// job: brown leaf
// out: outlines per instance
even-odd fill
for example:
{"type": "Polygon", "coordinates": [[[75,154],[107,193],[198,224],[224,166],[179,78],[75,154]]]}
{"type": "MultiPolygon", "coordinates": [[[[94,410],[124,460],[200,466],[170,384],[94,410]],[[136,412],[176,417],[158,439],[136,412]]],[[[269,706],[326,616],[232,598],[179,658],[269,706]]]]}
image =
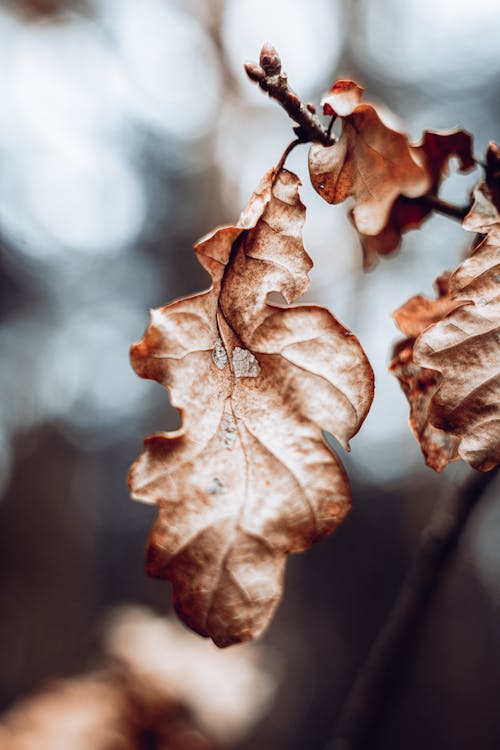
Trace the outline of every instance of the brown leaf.
{"type": "Polygon", "coordinates": [[[346,447],[365,417],[373,396],[373,373],[357,340],[325,309],[314,306],[287,307],[267,303],[268,293],[279,292],[289,304],[298,298],[308,286],[308,272],[312,264],[300,240],[305,211],[298,195],[299,178],[283,169],[273,184],[273,170],[267,174],[235,226],[219,229],[196,245],[197,257],[213,278],[210,290],[175,302],[152,312],[151,323],[142,341],[131,349],[133,365],[140,376],[156,379],[169,390],[172,404],[180,409],[184,423],[178,432],[157,434],[146,439],[144,453],[131,469],[130,484],[134,499],[159,504],[159,513],[148,544],[148,572],[172,580],[176,610],[193,629],[223,646],[259,635],[268,624],[281,596],[286,553],[300,551],[334,530],[350,508],[350,493],[344,470],[323,441],[321,429],[329,431],[346,447]]]}
{"type": "MultiPolygon", "coordinates": [[[[427,171],[432,183],[426,194],[433,196],[437,196],[441,180],[448,175],[450,158],[455,157],[459,160],[459,170],[465,173],[474,168],[475,164],[472,154],[472,136],[464,130],[451,130],[449,131],[425,131],[421,143],[411,148],[420,152],[420,158],[427,171]]],[[[364,256],[364,264],[366,268],[372,266],[378,255],[388,255],[396,251],[401,244],[402,234],[412,229],[418,228],[433,210],[432,204],[423,197],[409,198],[400,195],[393,205],[386,226],[375,236],[360,233],[364,256]]]]}
{"type": "Polygon", "coordinates": [[[17,703],[2,718],[0,738],[0,750],[62,750],[67,747],[76,750],[136,750],[137,746],[131,736],[129,725],[129,710],[123,692],[110,678],[108,672],[103,671],[64,680],[55,680],[34,695],[17,703]]]}
{"type": "Polygon", "coordinates": [[[393,313],[393,317],[398,327],[403,334],[411,338],[415,339],[428,327],[439,320],[456,305],[449,297],[449,284],[450,272],[444,274],[436,280],[435,285],[438,295],[436,299],[431,299],[421,295],[417,295],[413,297],[393,313]]]}
{"type": "Polygon", "coordinates": [[[344,117],[351,114],[360,102],[363,94],[364,89],[352,80],[337,80],[334,84],[327,95],[320,101],[325,115],[344,117]]]}
{"type": "Polygon", "coordinates": [[[401,245],[402,234],[412,229],[417,229],[430,214],[433,208],[418,199],[410,199],[399,195],[393,206],[386,225],[380,233],[372,236],[359,232],[360,239],[363,252],[363,264],[365,269],[372,268],[378,256],[387,256],[397,251],[401,245]]]}
{"type": "Polygon", "coordinates": [[[485,174],[487,187],[489,188],[491,199],[497,209],[500,209],[500,148],[495,142],[489,142],[486,154],[486,167],[485,174]]]}
{"type": "Polygon", "coordinates": [[[460,440],[459,455],[476,469],[487,472],[500,462],[500,224],[495,206],[489,202],[488,189],[484,188],[475,191],[475,203],[463,226],[473,231],[487,230],[488,234],[469,259],[465,260],[449,278],[449,298],[461,304],[419,336],[414,348],[414,360],[419,366],[431,368],[441,374],[441,382],[430,402],[429,417],[433,425],[457,436],[460,440]]]}
{"type": "Polygon", "coordinates": [[[432,193],[436,192],[441,179],[449,174],[449,158],[454,157],[458,158],[460,172],[467,172],[475,167],[475,161],[473,157],[473,148],[472,135],[466,131],[458,129],[435,131],[424,131],[422,141],[414,147],[422,152],[426,167],[433,180],[432,193]]]}
{"type": "Polygon", "coordinates": [[[182,701],[170,697],[169,685],[163,686],[161,690],[142,681],[141,676],[122,668],[111,665],[106,669],[66,679],[55,680],[35,694],[17,703],[0,719],[0,750],[144,750],[146,736],[150,742],[145,746],[172,750],[220,750],[222,746],[198,726],[196,718],[182,701]]]}
{"type": "Polygon", "coordinates": [[[352,195],[356,201],[351,216],[362,241],[365,268],[371,266],[378,255],[387,255],[399,248],[402,233],[419,226],[432,211],[432,204],[422,196],[436,196],[442,178],[448,174],[449,159],[453,156],[458,158],[460,171],[467,172],[475,166],[472,150],[472,136],[464,130],[425,131],[419,144],[411,145],[405,135],[384,125],[374,106],[360,103],[363,89],[352,81],[337,81],[322,102],[325,114],[337,115],[343,118],[342,136],[332,147],[313,143],[309,156],[309,167],[312,184],[327,202],[338,203],[352,195]]]}
{"type": "Polygon", "coordinates": [[[449,462],[457,459],[458,439],[435,427],[429,422],[429,407],[440,381],[440,375],[434,371],[417,365],[414,360],[413,353],[416,337],[426,329],[441,318],[456,305],[448,295],[448,284],[449,274],[445,274],[437,280],[438,299],[430,299],[419,295],[412,298],[392,314],[396,323],[400,329],[408,338],[396,344],[389,369],[398,379],[410,405],[410,425],[420,445],[427,464],[438,472],[442,471],[449,462]]]}
{"type": "Polygon", "coordinates": [[[3,717],[0,726],[0,750],[142,750],[146,747],[162,748],[166,750],[221,750],[221,745],[199,728],[195,719],[183,703],[169,698],[161,691],[141,682],[137,683],[135,674],[110,667],[104,670],[66,679],[55,680],[33,695],[15,704],[3,717]]]}
{"type": "Polygon", "coordinates": [[[422,161],[421,152],[410,145],[406,136],[385,125],[372,105],[360,103],[343,119],[342,134],[338,142],[331,146],[312,144],[309,154],[309,168],[312,185],[328,203],[338,203],[353,195],[355,201],[353,216],[355,225],[360,232],[367,235],[377,235],[386,227],[393,204],[400,194],[410,198],[421,196],[431,188],[432,180],[422,161]]]}
{"type": "Polygon", "coordinates": [[[471,208],[463,223],[463,227],[469,231],[481,234],[489,235],[493,238],[496,238],[500,232],[500,216],[499,211],[493,201],[493,197],[487,185],[481,183],[473,192],[473,203],[471,208]]]}
{"type": "Polygon", "coordinates": [[[105,652],[100,656],[98,669],[66,679],[53,679],[34,693],[19,700],[0,716],[0,750],[143,750],[147,747],[169,750],[221,750],[240,743],[259,720],[270,711],[276,687],[272,673],[276,670],[275,654],[269,649],[246,644],[222,653],[211,643],[200,639],[176,622],[142,607],[125,606],[116,609],[107,618],[105,652]]]}
{"type": "Polygon", "coordinates": [[[115,610],[108,622],[106,643],[109,656],[125,675],[131,702],[144,708],[141,713],[146,714],[145,708],[157,704],[170,705],[181,704],[192,718],[192,725],[223,747],[233,747],[247,736],[252,728],[270,711],[277,685],[272,672],[277,672],[276,654],[268,648],[252,643],[241,644],[221,652],[212,642],[198,637],[174,619],[164,617],[142,607],[124,606],[115,610]]]}

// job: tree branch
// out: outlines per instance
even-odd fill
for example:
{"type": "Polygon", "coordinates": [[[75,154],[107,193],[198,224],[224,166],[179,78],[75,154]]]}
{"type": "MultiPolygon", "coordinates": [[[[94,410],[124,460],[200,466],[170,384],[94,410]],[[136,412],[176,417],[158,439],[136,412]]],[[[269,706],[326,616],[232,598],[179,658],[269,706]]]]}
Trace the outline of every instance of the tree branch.
{"type": "MultiPolygon", "coordinates": [[[[294,129],[300,143],[319,142],[326,146],[332,145],[337,141],[331,134],[332,127],[336,118],[332,116],[326,128],[321,122],[316,114],[314,105],[309,103],[305,106],[295,92],[289,87],[286,73],[282,69],[281,59],[275,48],[267,42],[262,48],[260,56],[260,64],[249,62],[244,65],[248,77],[259,85],[261,89],[282,106],[289,116],[297,125],[294,129]]],[[[433,195],[425,195],[414,200],[442,214],[462,221],[469,211],[469,207],[456,206],[441,200],[433,195]]]]}
{"type": "Polygon", "coordinates": [[[496,470],[484,473],[474,473],[459,491],[454,499],[452,508],[445,512],[439,507],[421,536],[420,546],[414,562],[403,584],[393,608],[357,676],[338,719],[335,734],[328,750],[354,750],[363,746],[384,708],[388,704],[398,676],[397,668],[409,643],[429,604],[473,509],[497,474],[496,470]]]}
{"type": "Polygon", "coordinates": [[[428,206],[435,211],[444,215],[463,221],[463,220],[470,210],[470,206],[456,206],[440,199],[436,196],[428,194],[416,199],[415,200],[428,206]]]}
{"type": "Polygon", "coordinates": [[[314,106],[310,104],[304,105],[299,98],[288,85],[287,75],[282,70],[280,57],[275,49],[267,42],[262,48],[260,56],[260,65],[252,62],[246,63],[244,67],[249,78],[258,84],[262,90],[279,103],[297,125],[294,130],[301,142],[318,142],[324,145],[331,145],[336,142],[330,133],[331,125],[328,129],[323,126],[315,112],[314,106]]]}

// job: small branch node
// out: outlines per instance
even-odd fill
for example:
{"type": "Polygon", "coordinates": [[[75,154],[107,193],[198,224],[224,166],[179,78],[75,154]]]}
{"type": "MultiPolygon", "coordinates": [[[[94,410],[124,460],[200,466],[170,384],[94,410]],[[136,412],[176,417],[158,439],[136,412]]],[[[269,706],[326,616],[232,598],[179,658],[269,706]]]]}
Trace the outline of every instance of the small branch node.
{"type": "Polygon", "coordinates": [[[266,42],[261,49],[260,58],[260,64],[262,68],[267,76],[273,76],[279,74],[281,71],[281,60],[275,48],[270,43],[266,42]]]}
{"type": "Polygon", "coordinates": [[[318,118],[315,107],[312,103],[304,104],[296,93],[289,87],[286,73],[282,69],[281,59],[275,48],[267,42],[262,48],[260,56],[260,64],[249,62],[245,63],[245,71],[250,79],[259,84],[260,88],[281,105],[296,124],[294,131],[302,142],[318,142],[327,146],[335,144],[335,140],[318,118]]]}
{"type": "Polygon", "coordinates": [[[244,63],[244,68],[248,76],[251,80],[255,82],[259,82],[265,79],[266,75],[264,70],[257,63],[251,62],[244,63]]]}

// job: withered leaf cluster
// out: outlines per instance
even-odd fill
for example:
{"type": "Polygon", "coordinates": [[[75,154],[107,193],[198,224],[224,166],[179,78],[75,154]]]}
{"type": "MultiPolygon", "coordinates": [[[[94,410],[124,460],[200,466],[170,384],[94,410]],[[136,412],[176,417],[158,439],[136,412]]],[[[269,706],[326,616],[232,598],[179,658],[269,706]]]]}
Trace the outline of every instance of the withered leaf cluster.
{"type": "MultiPolygon", "coordinates": [[[[182,413],[181,429],[147,437],[144,452],[131,469],[129,480],[133,498],[159,507],[148,545],[147,566],[149,574],[172,581],[175,610],[191,628],[222,646],[255,637],[265,630],[281,597],[287,553],[301,551],[334,530],[349,510],[351,499],[345,471],[324,441],[323,430],[332,434],[345,448],[362,423],[373,399],[373,373],[358,341],[325,308],[292,305],[307,290],[312,262],[301,243],[305,211],[298,194],[299,178],[280,167],[267,173],[236,224],[218,229],[195,245],[196,257],[213,279],[210,289],[154,310],[143,340],[132,348],[132,364],[140,376],[157,380],[168,390],[172,404],[182,413]],[[278,293],[286,304],[270,304],[269,294],[278,293]]],[[[410,423],[429,465],[439,471],[459,456],[483,472],[498,464],[500,453],[499,380],[499,279],[500,219],[498,213],[500,158],[498,148],[491,144],[487,155],[486,180],[463,227],[487,236],[469,259],[437,281],[438,298],[413,297],[395,313],[395,321],[407,338],[395,348],[391,369],[399,379],[410,403],[410,423]]],[[[341,137],[330,146],[331,134],[315,118],[310,128],[319,138],[307,137],[302,122],[315,108],[304,108],[288,86],[275,50],[264,48],[260,66],[247,65],[248,75],[287,107],[298,123],[298,142],[310,139],[309,172],[315,190],[331,204],[354,198],[351,217],[362,241],[366,266],[397,249],[404,231],[419,226],[439,203],[438,191],[453,156],[464,173],[475,166],[471,136],[463,130],[426,131],[419,144],[411,144],[406,135],[388,126],[373,105],[361,102],[363,91],[354,81],[337,81],[322,102],[325,114],[342,119],[341,137]]]]}
{"type": "Polygon", "coordinates": [[[313,143],[309,155],[309,169],[312,183],[319,194],[330,203],[339,203],[352,196],[355,202],[351,215],[354,224],[359,233],[364,253],[365,267],[371,266],[378,255],[390,254],[399,248],[402,233],[419,226],[433,209],[429,196],[436,196],[441,180],[447,174],[449,158],[458,157],[460,171],[467,172],[475,166],[472,154],[472,137],[464,130],[425,131],[419,144],[411,145],[406,135],[386,125],[374,106],[361,102],[362,89],[352,81],[337,81],[322,102],[325,114],[342,117],[342,132],[338,141],[330,146],[313,143]]]}
{"type": "Polygon", "coordinates": [[[475,191],[475,202],[463,224],[466,229],[486,235],[472,254],[449,277],[438,280],[439,298],[433,301],[420,296],[412,298],[395,313],[396,324],[409,338],[397,346],[391,368],[400,380],[410,403],[410,422],[424,453],[427,463],[438,471],[459,456],[479,470],[487,471],[500,464],[500,217],[487,187],[483,185],[475,191]]]}
{"type": "MultiPolygon", "coordinates": [[[[487,236],[471,256],[451,274],[445,274],[437,280],[438,296],[434,301],[421,296],[414,297],[393,314],[397,324],[407,338],[395,347],[390,369],[398,378],[410,402],[410,423],[429,465],[439,472],[451,461],[461,457],[477,469],[485,471],[497,466],[500,456],[500,332],[499,282],[500,224],[498,210],[500,191],[500,159],[498,146],[490,144],[487,151],[485,170],[486,183],[476,194],[476,201],[464,223],[464,228],[487,236]]],[[[333,145],[312,144],[309,155],[309,169],[312,182],[319,194],[329,203],[339,203],[349,197],[355,199],[351,216],[363,244],[365,266],[370,266],[376,257],[394,252],[399,246],[403,232],[418,227],[434,208],[442,178],[447,174],[450,157],[457,157],[460,171],[467,172],[475,166],[471,135],[463,130],[425,131],[420,143],[412,145],[405,135],[387,126],[373,106],[361,102],[363,90],[352,81],[337,81],[322,102],[324,114],[342,118],[342,133],[333,145]]]]}
{"type": "Polygon", "coordinates": [[[437,299],[430,299],[419,295],[412,298],[394,313],[394,319],[400,330],[408,337],[395,346],[390,370],[398,379],[410,403],[410,425],[421,446],[427,464],[440,473],[449,463],[459,457],[457,451],[459,441],[457,437],[439,429],[429,421],[429,408],[440,381],[439,373],[434,370],[423,367],[417,364],[413,356],[416,339],[427,328],[438,321],[456,305],[448,295],[449,274],[445,274],[436,281],[438,295],[437,299]]]}
{"type": "Polygon", "coordinates": [[[144,339],[132,348],[132,364],[140,376],[157,380],[169,391],[171,402],[182,414],[181,430],[153,435],[145,440],[145,451],[130,471],[130,486],[134,499],[158,505],[158,515],[148,543],[147,566],[150,574],[172,581],[176,609],[186,623],[221,646],[255,637],[265,629],[280,599],[287,553],[301,551],[334,530],[349,510],[351,499],[347,478],[339,461],[326,445],[321,430],[329,431],[345,448],[367,414],[373,395],[373,373],[358,341],[327,310],[316,306],[290,306],[308,288],[311,262],[301,242],[305,211],[298,194],[299,179],[288,170],[268,172],[235,226],[223,227],[199,242],[195,249],[198,259],[212,277],[211,289],[153,311],[144,339]],[[280,293],[287,305],[269,304],[270,292],[280,293]]]}

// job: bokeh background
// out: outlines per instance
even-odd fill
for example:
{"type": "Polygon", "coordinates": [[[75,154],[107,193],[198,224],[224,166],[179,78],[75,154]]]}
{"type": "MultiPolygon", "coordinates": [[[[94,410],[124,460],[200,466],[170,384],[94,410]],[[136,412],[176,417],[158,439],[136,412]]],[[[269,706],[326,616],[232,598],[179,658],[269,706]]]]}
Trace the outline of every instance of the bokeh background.
{"type": "MultiPolygon", "coordinates": [[[[96,658],[102,621],[116,604],[141,603],[162,614],[170,611],[169,585],[145,577],[142,553],[155,510],[128,501],[125,477],[146,433],[178,427],[178,418],[159,385],[136,378],[128,363],[128,346],[142,336],[150,308],[207,286],[207,278],[191,252],[193,241],[219,223],[233,222],[264,172],[277,161],[293,134],[286,115],[243,76],[242,62],[256,58],[266,39],[278,48],[292,86],[304,100],[317,101],[336,77],[354,77],[367,89],[365,98],[395,112],[416,141],[424,128],[464,127],[474,134],[476,155],[481,156],[489,139],[500,140],[500,6],[493,0],[399,0],[74,0],[3,0],[0,11],[0,703],[6,709],[53,677],[79,674],[96,658]]],[[[276,690],[263,719],[236,747],[287,750],[324,747],[352,679],[391,604],[416,547],[418,535],[436,505],[447,503],[470,470],[453,464],[439,477],[426,467],[408,427],[406,399],[386,369],[397,332],[389,314],[414,293],[431,293],[434,278],[460,261],[470,240],[457,224],[438,216],[404,239],[402,251],[364,274],[360,245],[346,215],[349,207],[325,205],[308,184],[305,147],[298,147],[287,164],[301,176],[308,213],[304,242],[315,263],[308,300],[328,306],[359,337],[376,371],[376,395],[372,410],[344,461],[353,484],[354,510],[333,537],[289,562],[285,598],[264,642],[274,655],[276,690]]],[[[478,508],[407,663],[397,690],[370,742],[369,748],[448,750],[500,748],[500,511],[498,482],[478,508]]],[[[452,173],[441,196],[462,204],[479,173],[462,176],[452,173]]]]}

